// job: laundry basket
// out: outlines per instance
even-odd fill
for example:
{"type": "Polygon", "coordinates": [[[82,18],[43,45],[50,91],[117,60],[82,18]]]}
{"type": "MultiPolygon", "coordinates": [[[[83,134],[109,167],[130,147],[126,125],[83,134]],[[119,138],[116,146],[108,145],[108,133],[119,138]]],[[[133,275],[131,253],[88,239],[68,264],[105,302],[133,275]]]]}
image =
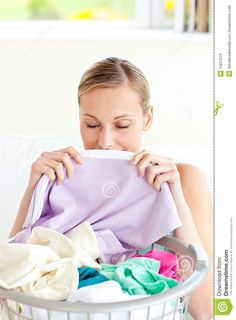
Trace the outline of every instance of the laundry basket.
{"type": "Polygon", "coordinates": [[[92,303],[55,301],[33,297],[19,292],[0,288],[0,305],[1,315],[0,319],[5,320],[12,319],[27,320],[31,319],[34,320],[156,320],[160,319],[169,320],[186,319],[189,297],[192,291],[203,281],[209,270],[209,263],[208,258],[204,250],[198,245],[193,245],[187,246],[182,242],[174,237],[166,236],[151,246],[164,250],[173,252],[177,255],[179,263],[179,274],[182,280],[179,285],[165,292],[129,301],[114,302],[108,303],[92,303]]]}

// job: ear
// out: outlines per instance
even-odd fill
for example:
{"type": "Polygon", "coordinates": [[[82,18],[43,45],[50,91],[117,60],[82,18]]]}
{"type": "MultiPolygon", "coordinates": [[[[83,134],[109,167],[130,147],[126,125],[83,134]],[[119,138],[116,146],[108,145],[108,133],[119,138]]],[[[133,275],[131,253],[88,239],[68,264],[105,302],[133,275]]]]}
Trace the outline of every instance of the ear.
{"type": "Polygon", "coordinates": [[[143,124],[143,131],[148,131],[150,128],[153,121],[153,106],[149,106],[148,110],[145,112],[143,124]]]}

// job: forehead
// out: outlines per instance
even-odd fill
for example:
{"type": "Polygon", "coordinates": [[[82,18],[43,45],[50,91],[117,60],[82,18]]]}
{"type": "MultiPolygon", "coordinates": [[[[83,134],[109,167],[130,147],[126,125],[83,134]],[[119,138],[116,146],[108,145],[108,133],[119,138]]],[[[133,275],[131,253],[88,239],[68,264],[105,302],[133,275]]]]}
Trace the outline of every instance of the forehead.
{"type": "Polygon", "coordinates": [[[127,84],[118,87],[110,88],[99,88],[92,90],[87,93],[83,94],[80,99],[80,114],[89,113],[97,117],[103,117],[108,115],[108,114],[115,117],[121,114],[133,113],[138,115],[142,114],[142,107],[140,101],[140,97],[138,93],[127,84]]]}

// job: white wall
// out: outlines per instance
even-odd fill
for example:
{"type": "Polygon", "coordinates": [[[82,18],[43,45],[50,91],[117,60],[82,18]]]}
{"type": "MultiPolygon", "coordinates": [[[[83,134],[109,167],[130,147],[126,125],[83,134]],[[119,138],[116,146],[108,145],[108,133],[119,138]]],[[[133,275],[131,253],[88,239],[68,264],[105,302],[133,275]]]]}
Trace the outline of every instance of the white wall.
{"type": "Polygon", "coordinates": [[[146,36],[138,31],[131,33],[127,36],[125,30],[115,33],[109,30],[103,31],[100,38],[86,36],[86,30],[82,30],[82,35],[71,39],[62,38],[51,40],[43,34],[30,39],[25,38],[11,39],[4,38],[0,39],[0,106],[1,110],[0,127],[0,132],[31,134],[44,134],[73,135],[78,134],[79,128],[77,98],[77,87],[82,73],[95,61],[113,55],[129,59],[143,70],[149,80],[151,88],[151,101],[155,108],[155,119],[152,130],[144,136],[144,145],[183,146],[197,146],[208,145],[212,143],[212,51],[210,38],[197,38],[190,34],[184,37],[177,35],[167,36],[149,31],[146,36]]]}
{"type": "Polygon", "coordinates": [[[68,143],[77,146],[77,138],[79,134],[79,125],[77,99],[77,87],[82,73],[95,61],[110,56],[116,56],[128,59],[139,66],[145,73],[150,82],[151,90],[151,101],[155,108],[155,119],[152,130],[144,135],[143,146],[161,155],[173,157],[176,161],[190,162],[199,166],[207,175],[210,188],[212,187],[212,143],[213,139],[212,120],[212,51],[210,38],[190,35],[177,35],[152,31],[145,32],[135,31],[129,33],[125,30],[116,33],[106,30],[99,38],[83,29],[82,34],[69,38],[60,36],[56,39],[48,39],[45,33],[39,32],[37,36],[31,37],[23,36],[10,38],[2,35],[0,27],[0,162],[1,181],[0,190],[0,239],[6,238],[14,221],[18,206],[27,182],[32,162],[42,151],[61,147],[68,143]],[[37,139],[31,135],[61,136],[55,139],[47,138],[37,139]],[[13,135],[24,134],[24,138],[13,135]],[[63,139],[67,135],[75,138],[63,139]],[[8,133],[11,137],[1,134],[8,133]]]}

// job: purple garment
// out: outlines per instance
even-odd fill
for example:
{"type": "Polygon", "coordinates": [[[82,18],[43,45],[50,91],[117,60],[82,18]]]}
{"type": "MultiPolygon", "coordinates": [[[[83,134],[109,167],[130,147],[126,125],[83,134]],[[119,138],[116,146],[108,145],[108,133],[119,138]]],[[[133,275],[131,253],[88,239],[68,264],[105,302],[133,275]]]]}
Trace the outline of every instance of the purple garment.
{"type": "Polygon", "coordinates": [[[84,160],[84,164],[78,164],[73,161],[75,169],[73,179],[66,178],[61,185],[49,181],[44,196],[43,208],[38,220],[21,231],[16,237],[16,242],[24,242],[34,227],[41,226],[56,230],[60,232],[65,233],[85,220],[89,221],[96,235],[102,255],[100,260],[107,263],[115,263],[125,254],[126,258],[134,254],[137,249],[143,249],[181,225],[175,205],[167,183],[162,183],[162,189],[160,193],[146,181],[146,177],[139,177],[137,167],[128,163],[134,154],[120,150],[115,152],[96,150],[86,150],[80,153],[84,160]],[[113,158],[101,157],[104,154],[109,156],[109,152],[113,158]],[[95,151],[100,157],[93,156],[95,151]],[[122,159],[116,158],[122,153],[122,159]]]}

